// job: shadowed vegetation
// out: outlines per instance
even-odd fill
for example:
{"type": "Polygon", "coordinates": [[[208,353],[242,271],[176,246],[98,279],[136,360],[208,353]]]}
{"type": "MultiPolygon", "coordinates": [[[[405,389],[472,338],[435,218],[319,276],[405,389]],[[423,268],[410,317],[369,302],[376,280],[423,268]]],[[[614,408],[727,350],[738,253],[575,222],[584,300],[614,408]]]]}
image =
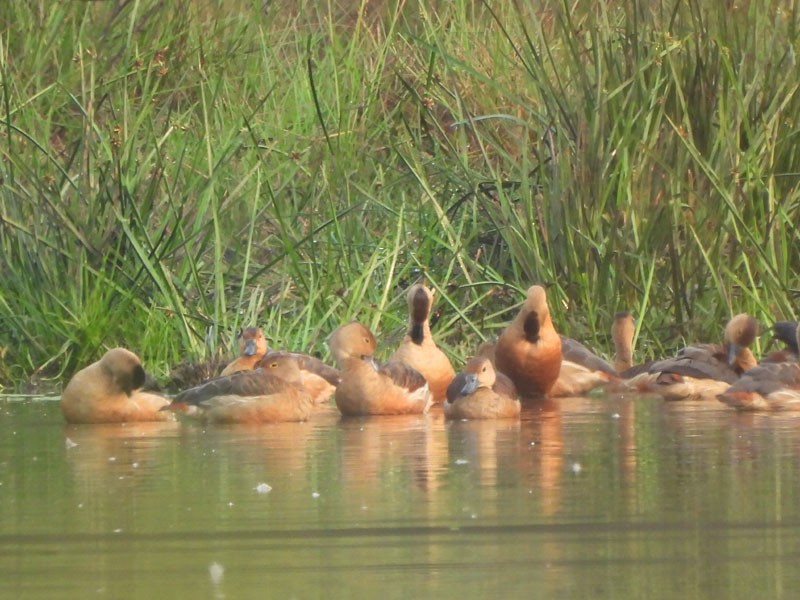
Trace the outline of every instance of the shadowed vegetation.
{"type": "Polygon", "coordinates": [[[125,0],[118,2],[10,3],[0,20],[0,337],[0,382],[62,378],[118,343],[135,350],[160,377],[183,358],[201,360],[228,352],[238,327],[258,323],[273,345],[325,354],[324,340],[337,324],[356,317],[380,332],[385,351],[399,343],[406,322],[404,288],[423,274],[437,291],[434,334],[458,362],[507,321],[531,283],[548,285],[554,321],[561,330],[607,353],[613,312],[630,308],[639,318],[638,351],[641,357],[669,353],[686,339],[719,339],[723,322],[733,313],[749,310],[763,321],[794,317],[800,256],[795,248],[800,211],[798,136],[797,15],[793,3],[762,0],[735,3],[633,0],[606,3],[423,1],[308,2],[125,0]]]}

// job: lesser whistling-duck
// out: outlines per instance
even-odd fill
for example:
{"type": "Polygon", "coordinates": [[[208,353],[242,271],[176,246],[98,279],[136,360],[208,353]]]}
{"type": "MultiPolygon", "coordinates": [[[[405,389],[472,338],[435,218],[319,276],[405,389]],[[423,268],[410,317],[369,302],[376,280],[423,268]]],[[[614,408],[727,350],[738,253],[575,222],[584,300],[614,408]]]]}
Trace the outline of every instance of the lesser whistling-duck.
{"type": "Polygon", "coordinates": [[[295,361],[300,372],[300,376],[303,386],[311,396],[315,405],[321,405],[326,403],[332,398],[336,388],[340,381],[340,371],[313,356],[296,352],[280,351],[269,351],[255,366],[259,367],[267,365],[276,357],[287,355],[295,361]]]}
{"type": "Polygon", "coordinates": [[[761,357],[759,363],[770,362],[796,362],[798,359],[798,342],[796,338],[796,333],[798,326],[798,321],[777,321],[771,328],[773,334],[770,339],[768,346],[777,341],[783,343],[784,347],[780,349],[772,351],[761,357]]]}
{"type": "Polygon", "coordinates": [[[200,385],[181,392],[175,396],[168,409],[201,418],[212,423],[261,423],[303,421],[308,418],[314,407],[313,400],[302,384],[301,372],[296,360],[287,353],[262,360],[258,369],[242,370],[212,379],[200,385]]]}
{"type": "Polygon", "coordinates": [[[449,419],[490,419],[519,417],[521,405],[513,382],[506,376],[495,371],[493,364],[487,357],[477,356],[468,361],[462,371],[452,380],[447,389],[447,398],[444,404],[444,416],[449,419]]]}
{"type": "Polygon", "coordinates": [[[409,326],[408,331],[403,341],[396,351],[390,356],[390,360],[399,361],[415,369],[423,375],[428,383],[434,402],[441,402],[445,400],[447,387],[456,374],[449,359],[438,347],[433,339],[430,328],[429,317],[433,300],[433,292],[423,284],[415,284],[408,290],[407,297],[409,316],[409,326]]]}
{"type": "Polygon", "coordinates": [[[726,325],[723,344],[696,344],[688,346],[679,351],[676,357],[653,362],[649,366],[646,375],[637,376],[637,388],[641,391],[657,393],[667,400],[690,400],[713,399],[739,378],[742,373],[756,365],[756,360],[749,348],[758,335],[759,327],[756,319],[743,313],[735,316],[726,325]]]}
{"type": "Polygon", "coordinates": [[[426,380],[419,372],[405,364],[397,361],[390,361],[380,364],[373,358],[377,345],[374,335],[362,323],[352,322],[336,329],[329,338],[329,346],[340,369],[341,380],[335,391],[335,402],[341,413],[348,416],[367,415],[419,414],[427,412],[432,402],[431,394],[426,380]]]}
{"type": "Polygon", "coordinates": [[[540,398],[548,396],[558,377],[562,360],[561,339],[554,327],[551,319],[544,288],[537,285],[528,288],[527,297],[518,314],[499,336],[495,350],[495,363],[497,370],[509,376],[523,399],[540,398]]]}
{"type": "MultiPolygon", "coordinates": [[[[736,381],[725,390],[717,396],[720,401],[739,410],[771,410],[775,411],[788,410],[800,410],[800,366],[796,361],[772,362],[764,362],[748,370],[736,381]]],[[[795,325],[795,343],[800,345],[800,325],[795,325]]]]}
{"type": "Polygon", "coordinates": [[[250,370],[254,369],[258,361],[266,354],[268,347],[266,339],[260,327],[248,327],[239,331],[237,336],[240,355],[223,369],[221,375],[225,376],[241,370],[250,370]]]}
{"type": "Polygon", "coordinates": [[[614,358],[614,368],[618,375],[622,376],[627,370],[633,368],[633,340],[635,333],[635,322],[631,311],[621,311],[615,314],[611,330],[611,336],[615,351],[614,358]]]}
{"type": "Polygon", "coordinates": [[[141,390],[146,380],[146,374],[137,355],[125,348],[114,348],[107,351],[101,359],[79,371],[73,376],[63,391],[60,402],[61,408],[65,418],[69,423],[101,423],[143,421],[157,421],[172,420],[172,415],[162,412],[161,408],[169,404],[169,400],[159,395],[141,390]]]}
{"type": "Polygon", "coordinates": [[[607,362],[578,341],[561,335],[562,361],[558,377],[550,393],[550,397],[580,396],[598,387],[618,379],[615,369],[607,362]]]}

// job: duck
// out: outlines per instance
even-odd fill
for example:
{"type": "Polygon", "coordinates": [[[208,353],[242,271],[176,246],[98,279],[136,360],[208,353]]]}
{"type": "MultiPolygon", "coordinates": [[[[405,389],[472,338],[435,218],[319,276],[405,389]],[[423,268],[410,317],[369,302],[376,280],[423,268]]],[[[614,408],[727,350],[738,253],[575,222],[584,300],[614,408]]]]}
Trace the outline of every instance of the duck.
{"type": "Polygon", "coordinates": [[[341,379],[339,370],[329,365],[320,359],[310,355],[297,352],[283,351],[268,351],[256,364],[256,368],[266,366],[277,357],[288,356],[294,360],[300,372],[300,379],[303,386],[311,396],[315,406],[326,405],[331,399],[341,379]]]}
{"type": "Polygon", "coordinates": [[[655,361],[648,366],[647,373],[636,377],[639,391],[656,393],[666,400],[701,400],[714,399],[738,379],[743,373],[757,364],[756,360],[749,348],[759,333],[759,324],[755,318],[745,313],[741,313],[731,318],[725,328],[723,344],[696,344],[685,347],[673,358],[655,361]]]}
{"type": "Polygon", "coordinates": [[[334,395],[335,402],[343,416],[415,414],[426,414],[433,402],[429,386],[424,376],[415,369],[401,362],[393,361],[379,363],[373,358],[377,345],[375,337],[371,331],[361,323],[355,321],[338,327],[331,335],[328,343],[342,377],[334,395]]]}
{"type": "Polygon", "coordinates": [[[762,357],[759,362],[762,363],[767,362],[771,363],[778,362],[796,362],[798,359],[798,342],[795,336],[798,326],[798,321],[776,321],[771,328],[773,334],[769,341],[769,345],[776,341],[784,343],[784,348],[770,352],[762,357]]]}
{"type": "MultiPolygon", "coordinates": [[[[754,411],[758,410],[775,411],[800,410],[800,365],[796,360],[788,361],[763,362],[743,373],[741,377],[722,392],[717,397],[721,402],[738,410],[754,411]]],[[[794,342],[800,347],[800,325],[795,323],[794,342]]]]}
{"type": "Polygon", "coordinates": [[[554,327],[550,314],[545,289],[538,284],[528,288],[526,299],[514,320],[501,332],[494,350],[496,369],[512,379],[522,399],[541,399],[549,395],[559,376],[562,359],[561,339],[554,327]]]}
{"type": "Polygon", "coordinates": [[[222,370],[221,375],[226,376],[241,370],[250,370],[254,369],[259,360],[267,353],[268,347],[267,341],[260,327],[247,327],[239,331],[237,335],[240,355],[222,370]]]}
{"type": "Polygon", "coordinates": [[[481,419],[514,418],[519,417],[521,410],[521,404],[514,385],[510,378],[496,371],[490,359],[477,355],[467,362],[461,372],[455,376],[448,386],[446,399],[443,406],[445,419],[481,419]]]}
{"type": "Polygon", "coordinates": [[[558,377],[550,393],[550,397],[580,396],[608,383],[618,380],[617,372],[610,364],[577,340],[561,335],[562,361],[558,377]]]}
{"type": "Polygon", "coordinates": [[[410,287],[407,293],[407,300],[409,316],[409,324],[407,333],[400,345],[390,357],[390,360],[399,361],[415,369],[423,375],[428,383],[435,404],[445,401],[448,385],[455,376],[455,371],[448,356],[438,347],[431,334],[429,319],[434,296],[433,291],[423,284],[415,284],[410,287]]]}
{"type": "Polygon", "coordinates": [[[617,374],[624,377],[625,372],[633,367],[633,340],[635,333],[635,321],[631,311],[620,311],[615,314],[611,330],[611,336],[615,351],[614,356],[614,368],[617,374]]]}
{"type": "Polygon", "coordinates": [[[314,400],[302,384],[302,375],[296,359],[286,353],[261,361],[257,369],[241,370],[214,378],[204,383],[181,392],[174,397],[168,409],[212,423],[226,424],[292,422],[307,420],[314,408],[314,400]]]}
{"type": "Polygon", "coordinates": [[[166,397],[142,389],[146,382],[147,376],[138,356],[127,348],[117,347],[108,350],[99,360],[75,373],[62,392],[60,404],[65,419],[68,423],[78,424],[173,420],[173,416],[160,410],[170,403],[166,397]]]}

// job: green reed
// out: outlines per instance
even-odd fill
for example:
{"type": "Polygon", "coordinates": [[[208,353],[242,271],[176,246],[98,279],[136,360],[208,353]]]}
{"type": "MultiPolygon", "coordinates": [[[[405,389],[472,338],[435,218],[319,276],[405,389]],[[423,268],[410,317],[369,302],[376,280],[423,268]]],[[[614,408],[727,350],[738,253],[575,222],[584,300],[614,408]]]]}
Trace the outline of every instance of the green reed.
{"type": "Polygon", "coordinates": [[[404,287],[423,275],[438,292],[434,333],[458,361],[508,321],[528,284],[547,284],[558,328],[609,354],[608,330],[615,310],[632,309],[639,319],[639,356],[666,354],[688,339],[715,339],[729,314],[750,310],[764,322],[795,316],[798,264],[795,233],[800,214],[798,135],[797,16],[791,2],[744,1],[731,11],[715,3],[622,0],[610,4],[545,2],[533,8],[523,3],[391,1],[384,3],[214,3],[201,0],[145,0],[129,3],[11,3],[0,33],[0,243],[4,260],[0,265],[0,382],[60,379],[117,343],[138,351],[158,376],[185,357],[197,360],[230,352],[237,328],[261,323],[273,345],[327,354],[323,341],[337,324],[357,317],[380,332],[385,353],[401,339],[405,323],[404,287]]]}

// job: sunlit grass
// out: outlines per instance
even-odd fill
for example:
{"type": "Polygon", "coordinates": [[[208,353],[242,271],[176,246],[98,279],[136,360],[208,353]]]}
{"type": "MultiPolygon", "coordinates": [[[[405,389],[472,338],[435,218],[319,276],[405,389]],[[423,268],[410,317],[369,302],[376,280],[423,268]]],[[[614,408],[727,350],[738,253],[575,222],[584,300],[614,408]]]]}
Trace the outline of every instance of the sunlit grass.
{"type": "Polygon", "coordinates": [[[200,359],[230,352],[237,328],[257,321],[274,344],[326,355],[325,338],[339,322],[357,318],[379,331],[385,353],[400,340],[405,324],[404,287],[423,275],[437,291],[435,334],[458,361],[507,322],[528,284],[546,283],[558,328],[607,354],[613,313],[631,308],[638,318],[640,356],[666,354],[688,339],[716,339],[728,315],[748,310],[765,322],[795,316],[798,264],[796,225],[800,220],[798,135],[797,16],[790,2],[739,2],[735,11],[713,2],[538,3],[535,8],[488,2],[277,3],[144,0],[116,6],[109,3],[10,3],[0,27],[0,244],[5,259],[0,266],[0,381],[13,384],[28,378],[61,378],[116,343],[135,349],[159,376],[183,358],[200,359]]]}

